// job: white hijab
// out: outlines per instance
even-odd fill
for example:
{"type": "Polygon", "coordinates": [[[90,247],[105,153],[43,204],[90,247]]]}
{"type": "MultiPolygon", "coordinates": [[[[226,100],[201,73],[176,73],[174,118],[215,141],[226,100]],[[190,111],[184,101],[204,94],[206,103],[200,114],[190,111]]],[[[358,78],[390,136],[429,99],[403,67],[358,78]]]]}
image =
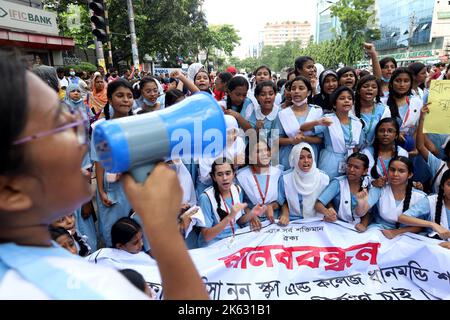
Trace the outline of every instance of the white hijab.
{"type": "Polygon", "coordinates": [[[294,168],[292,175],[293,184],[298,193],[302,195],[303,199],[303,211],[307,213],[314,213],[314,206],[316,201],[322,190],[321,186],[322,180],[320,175],[320,171],[317,167],[315,160],[314,162],[315,157],[314,150],[308,143],[300,143],[293,147],[289,157],[289,162],[291,167],[294,168]],[[310,171],[306,173],[301,170],[298,165],[301,151],[305,148],[308,149],[312,156],[312,166],[310,171]]]}

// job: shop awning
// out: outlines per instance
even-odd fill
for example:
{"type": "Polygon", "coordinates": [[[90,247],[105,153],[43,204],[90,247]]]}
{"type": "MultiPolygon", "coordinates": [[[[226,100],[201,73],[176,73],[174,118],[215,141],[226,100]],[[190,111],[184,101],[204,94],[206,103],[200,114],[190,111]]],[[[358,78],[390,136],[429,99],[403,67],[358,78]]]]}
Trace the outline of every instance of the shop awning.
{"type": "Polygon", "coordinates": [[[56,50],[65,50],[74,48],[75,44],[73,39],[64,37],[44,35],[22,32],[3,29],[0,29],[0,46],[9,46],[31,48],[35,49],[56,50]]]}

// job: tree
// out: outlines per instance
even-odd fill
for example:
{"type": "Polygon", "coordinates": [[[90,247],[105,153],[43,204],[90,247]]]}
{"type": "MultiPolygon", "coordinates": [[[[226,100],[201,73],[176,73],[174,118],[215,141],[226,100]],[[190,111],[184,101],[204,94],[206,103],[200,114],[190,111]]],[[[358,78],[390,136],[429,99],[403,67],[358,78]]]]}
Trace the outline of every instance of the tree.
{"type": "Polygon", "coordinates": [[[59,24],[60,32],[66,37],[72,38],[77,46],[82,49],[85,55],[86,60],[88,60],[88,56],[87,49],[94,49],[95,47],[91,31],[92,29],[90,24],[89,15],[87,7],[70,3],[66,12],[61,12],[59,16],[59,24]]]}
{"type": "Polygon", "coordinates": [[[375,0],[340,0],[331,6],[331,10],[332,16],[336,16],[340,20],[341,24],[342,34],[338,38],[344,64],[353,65],[363,58],[363,51],[362,49],[364,41],[371,41],[379,39],[380,33],[378,29],[373,27],[375,24],[375,13],[374,6],[375,0]]]}
{"type": "MultiPolygon", "coordinates": [[[[178,66],[180,62],[192,62],[199,51],[198,46],[200,39],[207,30],[207,25],[205,17],[201,9],[202,0],[141,0],[133,2],[135,14],[135,24],[139,50],[142,55],[147,53],[158,58],[165,67],[178,66]]],[[[126,34],[128,32],[128,20],[127,13],[124,9],[126,5],[125,0],[108,0],[111,31],[119,34],[113,34],[112,43],[114,50],[123,50],[123,55],[126,60],[131,57],[131,46],[126,34]]]]}
{"type": "Polygon", "coordinates": [[[233,26],[226,24],[222,25],[213,25],[209,26],[202,36],[199,45],[199,50],[204,50],[206,53],[205,65],[209,63],[211,56],[216,60],[221,57],[221,52],[228,56],[231,56],[233,52],[235,47],[239,44],[240,38],[237,33],[237,30],[233,26]]]}

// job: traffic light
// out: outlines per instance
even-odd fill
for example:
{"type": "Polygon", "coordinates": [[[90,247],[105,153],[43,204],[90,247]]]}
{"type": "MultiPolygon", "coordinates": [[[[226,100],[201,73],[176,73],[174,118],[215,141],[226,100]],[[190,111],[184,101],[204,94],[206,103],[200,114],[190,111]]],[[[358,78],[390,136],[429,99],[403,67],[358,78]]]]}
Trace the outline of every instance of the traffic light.
{"type": "Polygon", "coordinates": [[[103,0],[93,0],[89,3],[89,7],[93,12],[93,14],[90,19],[93,24],[95,25],[95,29],[92,32],[97,39],[99,41],[103,42],[107,40],[106,25],[105,13],[105,9],[103,0]]]}

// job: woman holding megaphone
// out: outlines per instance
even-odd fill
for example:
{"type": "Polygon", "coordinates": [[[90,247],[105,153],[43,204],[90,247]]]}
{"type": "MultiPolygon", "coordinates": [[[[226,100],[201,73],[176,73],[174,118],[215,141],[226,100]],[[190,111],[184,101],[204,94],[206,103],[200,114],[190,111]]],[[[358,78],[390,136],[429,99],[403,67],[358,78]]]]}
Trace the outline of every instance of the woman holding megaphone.
{"type": "MultiPolygon", "coordinates": [[[[147,299],[144,295],[116,271],[91,264],[80,257],[74,256],[51,241],[47,226],[54,220],[76,209],[91,198],[90,173],[81,169],[82,159],[87,150],[85,120],[77,114],[70,113],[66,107],[60,104],[57,94],[36,76],[26,70],[25,64],[15,52],[0,52],[0,73],[5,81],[4,86],[7,93],[0,98],[1,117],[0,156],[0,299],[147,299]]],[[[174,299],[208,299],[202,282],[188,254],[178,228],[176,219],[181,203],[182,192],[175,172],[160,163],[143,185],[137,184],[126,174],[122,177],[125,191],[134,209],[140,213],[161,273],[165,298],[174,299]]]]}

